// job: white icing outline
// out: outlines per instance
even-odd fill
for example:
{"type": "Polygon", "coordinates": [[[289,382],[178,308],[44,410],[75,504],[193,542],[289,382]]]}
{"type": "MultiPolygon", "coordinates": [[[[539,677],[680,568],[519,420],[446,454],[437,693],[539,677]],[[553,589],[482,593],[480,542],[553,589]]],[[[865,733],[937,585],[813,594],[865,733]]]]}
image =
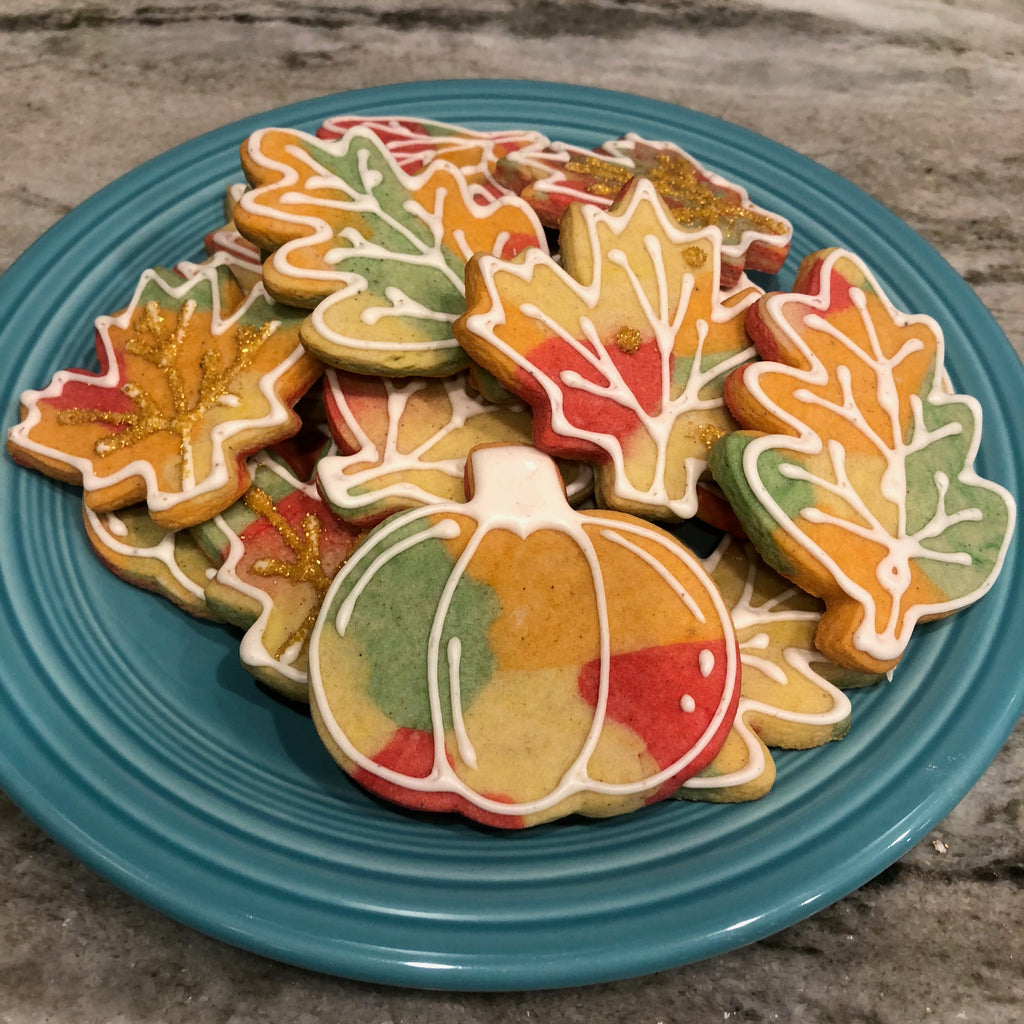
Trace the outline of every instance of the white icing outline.
{"type": "MultiPolygon", "coordinates": [[[[685,320],[696,277],[685,273],[675,309],[669,309],[664,257],[659,238],[645,236],[644,245],[656,270],[658,309],[654,308],[640,278],[618,248],[607,252],[608,261],[625,271],[654,336],[662,366],[659,412],[647,414],[620,373],[589,318],[580,318],[581,340],[537,306],[527,303],[518,308],[521,314],[539,323],[548,335],[557,335],[608,382],[588,382],[574,372],[562,372],[557,383],[498,335],[507,322],[497,284],[498,275],[506,274],[529,285],[540,268],[550,273],[591,311],[602,301],[602,251],[597,229],[604,227],[616,238],[630,231],[632,219],[641,205],[650,207],[670,244],[681,247],[707,241],[716,254],[720,248],[721,230],[713,226],[695,232],[682,230],[672,218],[648,178],[637,180],[626,208],[615,216],[591,204],[580,207],[592,252],[593,278],[588,284],[577,280],[547,254],[531,250],[515,263],[485,256],[476,263],[491,308],[465,317],[466,330],[529,374],[544,393],[550,409],[550,430],[564,437],[588,441],[608,454],[613,474],[613,492],[620,501],[666,509],[681,520],[694,517],[698,507],[697,482],[707,465],[704,459],[688,457],[686,486],[681,497],[669,498],[665,479],[667,447],[674,425],[683,415],[695,411],[725,408],[721,383],[730,371],[757,356],[753,344],[702,370],[703,344],[710,327],[704,319],[696,322],[698,342],[691,369],[681,392],[673,398],[670,366],[676,337],[685,320]],[[657,462],[651,486],[644,492],[629,482],[623,445],[615,435],[574,425],[564,413],[562,386],[605,397],[634,414],[655,445],[657,462]],[[701,390],[718,382],[716,398],[700,398],[701,390]]],[[[751,289],[747,302],[726,307],[722,300],[733,293],[720,292],[720,263],[712,258],[712,321],[721,325],[741,317],[763,292],[743,279],[743,287],[751,289]]]]}
{"type": "Polygon", "coordinates": [[[162,512],[224,487],[229,481],[228,462],[225,457],[224,444],[236,435],[251,430],[264,430],[287,423],[293,414],[290,406],[279,400],[275,390],[277,382],[301,360],[309,358],[301,344],[259,380],[259,389],[269,407],[262,417],[222,422],[209,431],[211,450],[211,468],[205,480],[189,485],[183,477],[181,491],[161,491],[152,462],[141,459],[132,460],[115,473],[103,476],[94,472],[92,459],[67,453],[32,440],[29,434],[41,420],[40,401],[59,398],[69,383],[80,383],[101,389],[116,390],[120,382],[120,368],[109,333],[111,327],[127,330],[144,291],[154,281],[171,299],[182,299],[204,279],[210,284],[212,298],[211,334],[223,334],[242,320],[256,301],[263,300],[272,306],[276,305],[260,284],[256,285],[227,319],[223,319],[216,271],[219,266],[228,266],[228,258],[220,254],[208,262],[196,267],[196,274],[175,287],[150,268],[143,272],[128,307],[118,316],[99,316],[95,322],[97,335],[102,341],[108,369],[102,376],[85,371],[59,370],[45,389],[24,391],[20,399],[27,412],[22,421],[10,428],[9,439],[21,449],[69,465],[80,473],[85,492],[101,491],[136,477],[142,478],[147,488],[146,503],[151,512],[162,512]]]}
{"type": "MultiPolygon", "coordinates": [[[[367,166],[370,151],[388,165],[389,170],[410,196],[423,189],[436,174],[447,175],[470,216],[483,221],[502,208],[514,208],[524,219],[524,233],[532,233],[537,246],[546,250],[544,230],[530,206],[512,194],[490,197],[482,186],[469,184],[458,167],[443,160],[434,161],[415,177],[403,171],[381,140],[367,127],[355,127],[333,141],[293,129],[267,128],[251,133],[245,145],[252,164],[276,174],[278,180],[246,192],[239,200],[239,208],[251,215],[303,226],[309,232],[278,247],[267,261],[276,273],[299,280],[322,281],[334,286],[332,294],[322,299],[310,314],[309,324],[327,344],[360,351],[443,352],[460,348],[454,337],[414,342],[374,341],[337,333],[325,321],[330,308],[368,290],[369,284],[361,274],[295,266],[289,261],[293,252],[323,244],[337,237],[329,223],[320,217],[286,212],[280,207],[292,203],[363,214],[371,211],[407,238],[415,253],[394,253],[366,239],[354,230],[345,230],[342,235],[350,246],[329,251],[338,259],[365,258],[430,266],[444,275],[459,294],[464,295],[464,277],[450,267],[443,254],[445,187],[435,189],[435,209],[428,211],[410,199],[404,206],[431,232],[430,246],[388,216],[373,198],[373,190],[380,182],[380,175],[367,166]],[[317,162],[305,145],[342,159],[357,142],[365,144],[358,156],[363,193],[355,193],[344,181],[317,162]],[[285,150],[310,170],[302,181],[295,167],[267,156],[260,147],[265,134],[289,135],[297,141],[285,150]],[[304,193],[304,189],[334,189],[343,199],[318,198],[304,193]],[[263,205],[262,198],[269,193],[276,193],[278,205],[263,205]]],[[[458,316],[425,309],[394,286],[385,296],[392,305],[376,307],[368,320],[363,310],[364,323],[376,322],[382,316],[416,316],[453,322],[458,316]]],[[[509,235],[503,231],[496,234],[491,251],[500,254],[509,235]]]]}
{"type": "Polygon", "coordinates": [[[468,502],[413,509],[387,519],[369,543],[359,546],[333,581],[310,639],[310,693],[331,739],[354,765],[382,780],[414,791],[454,793],[483,811],[508,817],[541,813],[577,793],[588,792],[624,796],[649,792],[677,775],[705,751],[727,717],[739,679],[739,660],[732,620],[717,587],[709,580],[699,560],[683,547],[637,518],[617,520],[576,511],[565,502],[556,466],[550,458],[522,445],[478,448],[471,456],[475,493],[468,502]],[[578,754],[551,793],[536,800],[509,804],[479,794],[457,776],[447,758],[438,678],[445,614],[465,568],[482,539],[491,530],[507,530],[522,538],[541,530],[556,530],[574,539],[587,559],[594,582],[600,641],[599,685],[591,728],[578,754]],[[726,651],[725,679],[718,707],[701,738],[677,761],[647,778],[629,783],[605,783],[590,778],[586,769],[604,726],[610,682],[610,632],[602,571],[585,524],[602,533],[613,530],[654,542],[704,584],[705,593],[719,618],[726,651]],[[437,519],[438,515],[460,515],[478,524],[448,578],[431,627],[428,654],[428,680],[434,749],[433,770],[425,777],[414,777],[376,763],[352,745],[328,702],[319,660],[320,636],[325,628],[344,636],[354,605],[379,568],[402,552],[434,537],[456,538],[462,531],[455,519],[437,519]],[[429,527],[387,548],[389,536],[428,516],[436,521],[429,527]],[[357,577],[351,590],[332,613],[335,598],[351,576],[357,577]]]}
{"type": "MultiPolygon", "coordinates": [[[[763,774],[767,763],[762,743],[746,721],[746,716],[754,712],[786,722],[822,727],[834,726],[850,717],[852,705],[845,693],[810,667],[812,662],[826,659],[812,647],[802,648],[787,646],[781,652],[782,658],[802,677],[826,693],[833,700],[829,710],[818,713],[806,713],[784,709],[744,696],[742,686],[733,727],[744,741],[747,751],[746,763],[735,771],[714,776],[695,776],[683,782],[683,789],[711,790],[735,787],[752,782],[763,774]]],[[[738,636],[749,627],[766,626],[782,621],[817,623],[821,613],[811,610],[779,607],[799,592],[796,587],[788,588],[755,606],[753,599],[759,564],[757,559],[748,559],[746,578],[739,597],[730,612],[738,636]]],[[[775,663],[749,652],[767,648],[768,635],[761,633],[739,642],[741,668],[756,668],[778,685],[787,685],[788,679],[783,670],[775,663]]],[[[703,564],[712,578],[726,552],[735,541],[726,535],[703,564]]]]}
{"type": "MultiPolygon", "coordinates": [[[[982,409],[975,398],[949,391],[944,366],[944,339],[938,323],[929,316],[904,314],[893,306],[870,271],[857,256],[840,248],[828,251],[818,271],[819,293],[773,293],[764,299],[764,316],[772,321],[811,368],[805,370],[780,362],[755,363],[744,371],[743,386],[755,402],[792,430],[793,434],[763,434],[752,439],[743,451],[742,471],[753,494],[784,533],[830,573],[844,593],[866,612],[852,639],[855,649],[881,662],[893,661],[901,657],[915,625],[922,617],[949,613],[975,602],[991,588],[1002,566],[1015,523],[1016,503],[1005,487],[979,476],[973,468],[982,433],[982,409]],[[899,424],[899,398],[893,379],[893,367],[926,344],[920,338],[907,341],[893,357],[883,356],[862,289],[850,285],[850,299],[859,310],[873,351],[869,353],[813,312],[802,321],[813,330],[824,330],[874,371],[878,405],[890,415],[894,448],[872,431],[858,408],[849,383],[849,369],[840,364],[833,375],[787,318],[785,306],[795,304],[826,312],[830,308],[833,268],[840,259],[854,263],[893,321],[903,327],[918,326],[934,338],[935,354],[927,403],[934,406],[961,405],[973,416],[974,430],[957,480],[1000,497],[1007,508],[1007,526],[1000,551],[987,578],[973,591],[948,601],[903,607],[902,597],[911,581],[911,560],[962,561],[966,553],[943,554],[922,544],[960,521],[977,521],[982,514],[977,508],[949,514],[944,507],[949,478],[937,470],[933,479],[940,499],[932,521],[913,536],[907,534],[905,458],[941,438],[962,432],[958,424],[947,424],[929,433],[925,424],[920,396],[908,396],[915,423],[910,444],[905,444],[899,424]],[[784,511],[757,474],[758,459],[768,451],[789,451],[812,457],[827,450],[835,479],[831,481],[809,474],[802,465],[781,462],[779,472],[790,479],[802,479],[837,496],[866,521],[864,525],[827,515],[812,507],[797,515],[810,523],[832,523],[885,546],[891,554],[879,564],[876,575],[881,588],[890,595],[893,612],[882,632],[875,630],[877,611],[872,593],[849,577],[838,560],[813,541],[784,511]],[[763,389],[761,376],[783,375],[821,387],[835,378],[843,389],[844,404],[830,406],[831,411],[846,419],[868,439],[887,463],[881,486],[882,497],[898,506],[898,532],[895,536],[876,519],[845,476],[845,452],[839,443],[821,438],[797,414],[776,404],[763,389]]],[[[823,406],[828,404],[806,392],[803,397],[823,406]]]]}

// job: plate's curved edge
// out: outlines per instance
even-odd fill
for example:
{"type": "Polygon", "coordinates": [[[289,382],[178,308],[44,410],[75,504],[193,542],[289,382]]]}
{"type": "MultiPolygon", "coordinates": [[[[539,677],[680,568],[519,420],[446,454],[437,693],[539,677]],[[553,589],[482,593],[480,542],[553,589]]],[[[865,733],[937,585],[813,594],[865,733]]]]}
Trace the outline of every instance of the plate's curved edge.
{"type": "MultiPolygon", "coordinates": [[[[976,774],[977,764],[966,760],[958,766],[959,771],[944,792],[944,800],[933,799],[925,815],[919,815],[909,828],[904,829],[901,820],[876,839],[877,857],[867,857],[862,876],[847,876],[843,882],[824,889],[814,898],[800,905],[788,908],[788,914],[769,919],[764,916],[747,925],[747,931],[739,927],[722,936],[719,943],[710,945],[698,956],[687,956],[680,960],[681,949],[670,945],[661,951],[662,956],[652,956],[649,949],[622,973],[609,972],[609,964],[597,960],[587,965],[588,977],[580,973],[567,978],[565,965],[545,963],[542,970],[535,964],[529,977],[522,971],[501,966],[487,967],[480,962],[464,969],[452,966],[447,969],[426,963],[390,962],[374,961],[364,974],[353,961],[345,971],[337,971],[337,964],[316,964],[316,969],[389,984],[448,989],[512,989],[561,986],[633,976],[712,956],[763,937],[791,924],[835,901],[883,869],[917,841],[960,800],[1001,747],[1014,727],[1024,700],[1024,691],[1019,691],[1016,701],[1008,701],[998,731],[1002,739],[991,736],[993,750],[976,774]]],[[[152,892],[147,896],[135,891],[139,881],[137,875],[115,860],[87,834],[75,837],[76,827],[59,810],[53,808],[52,820],[59,832],[63,830],[69,849],[79,848],[87,854],[80,859],[102,861],[105,869],[96,868],[123,887],[173,917],[225,940],[253,951],[305,966],[314,966],[308,957],[296,959],[283,949],[273,952],[264,937],[259,941],[250,941],[251,937],[228,927],[206,927],[189,916],[187,905],[185,914],[171,901],[164,903],[152,892]]],[[[298,111],[310,109],[310,103],[327,104],[336,97],[325,97],[316,101],[304,101],[234,122],[187,142],[124,176],[136,175],[179,150],[188,150],[202,142],[208,146],[220,145],[220,139],[241,130],[243,125],[264,123],[279,116],[283,119],[298,111]]],[[[627,95],[581,86],[562,86],[551,83],[534,83],[494,79],[483,81],[504,85],[570,90],[578,96],[594,92],[610,97],[627,95]]],[[[851,188],[895,221],[938,259],[944,273],[956,273],[937,252],[886,208],[851,183],[851,188]]],[[[349,102],[354,98],[380,98],[386,94],[397,93],[408,86],[388,86],[335,95],[349,102]]],[[[969,287],[956,275],[994,327],[997,334],[1006,341],[1005,336],[989,312],[969,287]]],[[[115,193],[123,179],[119,179],[83,203],[106,201],[107,193],[115,193]]],[[[23,797],[31,792],[28,802],[47,799],[30,785],[27,779],[19,794],[23,797]]],[[[426,86],[438,85],[453,89],[465,84],[465,80],[443,80],[436,83],[421,83],[426,86]]],[[[682,109],[659,101],[634,98],[677,113],[682,109]]],[[[17,769],[0,754],[0,765],[7,764],[8,768],[0,772],[6,780],[17,769]]],[[[18,787],[16,783],[11,787],[13,799],[20,804],[18,787]]],[[[694,112],[686,111],[712,123],[717,119],[694,112]]],[[[759,138],[747,129],[728,126],[759,138]]],[[[47,232],[35,244],[42,242],[51,233],[47,232]]],[[[0,277],[0,296],[3,291],[3,279],[0,277]]],[[[807,161],[822,172],[826,169],[807,161]]],[[[785,151],[802,160],[807,158],[785,151]]],[[[49,231],[61,229],[60,223],[49,231]]],[[[315,120],[312,115],[302,120],[315,120]]]]}

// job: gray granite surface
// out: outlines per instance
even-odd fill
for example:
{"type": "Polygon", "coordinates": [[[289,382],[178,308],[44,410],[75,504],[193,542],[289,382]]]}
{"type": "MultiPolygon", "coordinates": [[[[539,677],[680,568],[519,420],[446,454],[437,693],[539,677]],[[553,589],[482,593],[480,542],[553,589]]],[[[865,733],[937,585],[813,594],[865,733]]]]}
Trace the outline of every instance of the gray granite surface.
{"type": "MultiPolygon", "coordinates": [[[[603,86],[679,103],[757,130],[842,173],[896,212],[929,240],[979,293],[1019,353],[1024,353],[1024,12],[1019,0],[744,0],[738,3],[605,0],[491,0],[468,4],[368,0],[351,4],[166,0],[155,4],[38,0],[0,0],[0,270],[7,267],[40,233],[102,185],[178,143],[247,114],[326,93],[398,81],[453,77],[521,77],[603,86]]],[[[419,993],[321,976],[259,958],[196,933],[128,897],[52,842],[6,798],[0,795],[0,1024],[271,1021],[280,1024],[327,1020],[356,1024],[603,1021],[643,1024],[736,1021],[1014,1024],[1024,1019],[1024,734],[1019,727],[983,778],[936,830],[878,878],[810,919],[745,949],[645,978],[561,991],[499,995],[419,993]]]]}

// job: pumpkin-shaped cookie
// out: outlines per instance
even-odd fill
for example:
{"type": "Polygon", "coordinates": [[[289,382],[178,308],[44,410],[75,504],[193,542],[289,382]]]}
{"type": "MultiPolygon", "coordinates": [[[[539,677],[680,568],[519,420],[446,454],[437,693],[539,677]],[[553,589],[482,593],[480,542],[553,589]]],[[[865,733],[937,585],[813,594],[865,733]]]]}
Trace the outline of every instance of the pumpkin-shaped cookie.
{"type": "Polygon", "coordinates": [[[310,642],[311,705],[321,737],[343,768],[368,790],[410,808],[456,812],[501,828],[523,827],[572,813],[598,817],[627,812],[669,795],[715,756],[731,726],[738,697],[738,649],[728,609],[695,555],[664,531],[626,513],[577,511],[568,506],[555,462],[526,445],[476,448],[468,458],[467,500],[409,510],[385,520],[355,550],[329,590],[310,642]]]}

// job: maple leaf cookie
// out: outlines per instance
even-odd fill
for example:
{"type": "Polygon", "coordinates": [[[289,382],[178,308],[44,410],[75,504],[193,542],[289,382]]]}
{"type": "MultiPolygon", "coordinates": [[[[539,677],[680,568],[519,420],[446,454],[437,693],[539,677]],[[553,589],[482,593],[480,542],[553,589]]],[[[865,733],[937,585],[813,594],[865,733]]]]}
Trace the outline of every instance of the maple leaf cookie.
{"type": "Polygon", "coordinates": [[[210,521],[193,528],[193,535],[219,566],[205,588],[205,601],[221,618],[246,630],[240,649],[241,663],[252,675],[291,700],[308,700],[308,637],[329,584],[356,542],[358,531],[337,519],[323,502],[311,481],[298,478],[284,460],[265,451],[250,460],[249,472],[253,482],[240,500],[210,521]]]}
{"type": "Polygon", "coordinates": [[[413,509],[384,520],[353,552],[327,594],[310,643],[310,689],[314,721],[329,751],[356,781],[382,797],[421,811],[454,811],[496,827],[520,828],[572,813],[601,817],[630,811],[667,796],[715,756],[731,725],[738,696],[738,652],[728,609],[696,557],[669,534],[638,518],[616,512],[578,512],[568,505],[554,461],[526,445],[478,447],[469,457],[467,500],[413,509]]]}
{"type": "Polygon", "coordinates": [[[340,368],[373,374],[443,376],[465,369],[468,360],[451,333],[451,324],[464,309],[464,265],[478,251],[510,257],[527,246],[544,245],[542,228],[530,208],[515,195],[490,200],[451,164],[436,160],[414,177],[403,172],[375,134],[365,128],[353,128],[334,142],[289,129],[265,129],[252,134],[242,148],[243,170],[254,187],[241,196],[234,213],[236,227],[253,243],[272,254],[264,262],[263,277],[269,291],[283,301],[313,309],[301,330],[306,347],[326,362],[340,368]]]}
{"type": "Polygon", "coordinates": [[[741,688],[734,726],[718,755],[701,774],[686,781],[676,796],[718,802],[735,802],[757,799],[769,791],[775,779],[775,765],[768,748],[807,749],[844,737],[851,724],[851,704],[843,690],[878,683],[884,676],[856,672],[833,665],[814,645],[814,634],[824,605],[772,571],[750,545],[725,537],[703,564],[720,590],[731,615],[740,648],[741,688]]]}
{"type": "Polygon", "coordinates": [[[342,115],[326,119],[316,133],[319,138],[336,140],[353,128],[364,128],[373,132],[387,148],[403,172],[412,175],[420,173],[434,160],[442,159],[457,167],[468,182],[482,186],[488,196],[497,197],[510,191],[496,178],[497,163],[511,154],[526,150],[543,150],[548,144],[548,139],[537,131],[510,129],[491,131],[477,131],[464,127],[405,115],[372,117],[342,115]]]}
{"type": "Polygon", "coordinates": [[[143,272],[129,306],[117,315],[97,318],[95,333],[100,372],[70,369],[58,372],[44,390],[22,393],[22,420],[9,431],[7,447],[14,460],[61,480],[84,486],[84,502],[97,513],[114,511],[144,500],[154,521],[167,529],[179,529],[201,522],[232,503],[249,485],[244,466],[248,454],[297,431],[300,425],[290,406],[322,375],[322,365],[305,352],[298,337],[299,315],[269,299],[260,284],[244,295],[223,262],[200,265],[187,279],[160,268],[143,272]]]}
{"type": "Polygon", "coordinates": [[[973,467],[981,432],[981,408],[975,399],[952,392],[945,377],[942,332],[933,318],[898,312],[864,264],[850,252],[829,248],[806,258],[791,293],[771,293],[749,310],[748,327],[764,360],[744,367],[726,381],[725,395],[736,418],[745,429],[719,439],[710,452],[710,466],[751,539],[771,566],[826,603],[815,643],[833,661],[867,672],[886,672],[900,660],[916,623],[947,615],[977,600],[991,587],[1000,569],[1015,519],[1015,502],[1004,488],[979,476],[973,467]]]}
{"type": "Polygon", "coordinates": [[[561,264],[537,249],[510,261],[488,256],[476,256],[467,267],[467,314],[456,323],[456,335],[473,359],[534,408],[534,444],[551,455],[594,462],[597,500],[605,507],[675,522],[697,515],[709,444],[736,426],[721,396],[724,379],[731,370],[757,356],[744,328],[745,311],[762,292],[751,284],[728,293],[719,290],[720,233],[716,227],[690,233],[679,228],[651,182],[637,178],[610,210],[576,203],[566,212],[561,231],[561,264]]]}
{"type": "Polygon", "coordinates": [[[498,180],[521,195],[534,207],[543,223],[555,228],[571,202],[586,202],[609,208],[632,177],[642,176],[651,179],[681,228],[695,231],[714,224],[722,231],[721,276],[723,287],[733,287],[746,269],[775,273],[786,259],[792,238],[792,225],[783,217],[752,204],[745,189],[702,167],[693,157],[672,143],[648,141],[632,133],[591,150],[556,142],[544,151],[532,145],[512,152],[498,162],[498,180]]]}
{"type": "MultiPolygon", "coordinates": [[[[347,521],[369,527],[394,512],[424,504],[464,499],[463,484],[466,458],[474,447],[496,443],[530,443],[532,417],[524,405],[493,404],[469,391],[466,373],[451,378],[380,378],[328,370],[323,381],[328,423],[341,454],[327,455],[317,463],[317,484],[333,511],[347,521]]],[[[559,465],[571,500],[576,504],[591,492],[593,478],[588,465],[564,462],[559,465]]]]}

